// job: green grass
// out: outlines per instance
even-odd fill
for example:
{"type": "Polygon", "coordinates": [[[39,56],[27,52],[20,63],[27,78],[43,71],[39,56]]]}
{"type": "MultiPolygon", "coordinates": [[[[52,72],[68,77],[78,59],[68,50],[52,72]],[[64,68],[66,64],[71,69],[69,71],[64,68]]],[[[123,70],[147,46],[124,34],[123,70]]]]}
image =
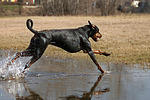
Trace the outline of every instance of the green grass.
{"type": "Polygon", "coordinates": [[[18,5],[3,5],[3,9],[6,10],[15,11],[13,10],[19,9],[20,6],[18,5]]]}

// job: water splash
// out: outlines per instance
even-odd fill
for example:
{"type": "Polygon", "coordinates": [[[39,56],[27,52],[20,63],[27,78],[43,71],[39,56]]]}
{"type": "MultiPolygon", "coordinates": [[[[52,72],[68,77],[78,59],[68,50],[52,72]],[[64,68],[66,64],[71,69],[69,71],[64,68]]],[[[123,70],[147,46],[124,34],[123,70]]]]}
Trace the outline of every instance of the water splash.
{"type": "Polygon", "coordinates": [[[2,59],[0,62],[0,80],[13,79],[17,79],[21,77],[24,77],[24,74],[22,72],[24,69],[24,67],[26,63],[29,59],[29,57],[21,57],[14,61],[15,62],[10,65],[7,64],[11,61],[11,59],[16,55],[15,53],[12,57],[10,54],[10,52],[8,52],[7,58],[6,56],[0,59],[2,59]]]}

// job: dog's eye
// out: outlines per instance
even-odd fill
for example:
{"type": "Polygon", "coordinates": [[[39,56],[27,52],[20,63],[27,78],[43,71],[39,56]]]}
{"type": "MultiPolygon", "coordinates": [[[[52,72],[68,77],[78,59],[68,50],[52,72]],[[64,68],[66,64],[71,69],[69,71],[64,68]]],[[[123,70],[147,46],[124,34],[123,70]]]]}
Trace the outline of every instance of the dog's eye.
{"type": "Polygon", "coordinates": [[[92,28],[95,32],[95,28],[93,27],[92,28]]]}

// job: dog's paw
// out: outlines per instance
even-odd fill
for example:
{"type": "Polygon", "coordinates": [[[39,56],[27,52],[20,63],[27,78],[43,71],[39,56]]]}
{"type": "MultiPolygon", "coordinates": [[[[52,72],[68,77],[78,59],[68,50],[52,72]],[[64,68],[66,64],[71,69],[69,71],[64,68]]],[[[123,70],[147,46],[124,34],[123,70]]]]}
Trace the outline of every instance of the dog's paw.
{"type": "Polygon", "coordinates": [[[110,56],[111,53],[107,53],[106,52],[102,53],[104,56],[110,56]]]}
{"type": "Polygon", "coordinates": [[[104,71],[104,74],[108,74],[107,75],[111,74],[111,71],[104,71]]]}

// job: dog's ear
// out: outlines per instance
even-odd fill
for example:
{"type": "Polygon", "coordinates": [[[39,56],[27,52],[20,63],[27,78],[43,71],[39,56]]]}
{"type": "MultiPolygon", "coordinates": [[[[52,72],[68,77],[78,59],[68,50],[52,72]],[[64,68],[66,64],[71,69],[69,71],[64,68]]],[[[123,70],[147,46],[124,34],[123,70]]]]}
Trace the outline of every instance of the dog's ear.
{"type": "Polygon", "coordinates": [[[89,25],[92,27],[92,25],[90,21],[88,20],[89,25]]]}
{"type": "Polygon", "coordinates": [[[91,22],[89,21],[88,21],[90,28],[94,30],[94,28],[91,22]]]}

